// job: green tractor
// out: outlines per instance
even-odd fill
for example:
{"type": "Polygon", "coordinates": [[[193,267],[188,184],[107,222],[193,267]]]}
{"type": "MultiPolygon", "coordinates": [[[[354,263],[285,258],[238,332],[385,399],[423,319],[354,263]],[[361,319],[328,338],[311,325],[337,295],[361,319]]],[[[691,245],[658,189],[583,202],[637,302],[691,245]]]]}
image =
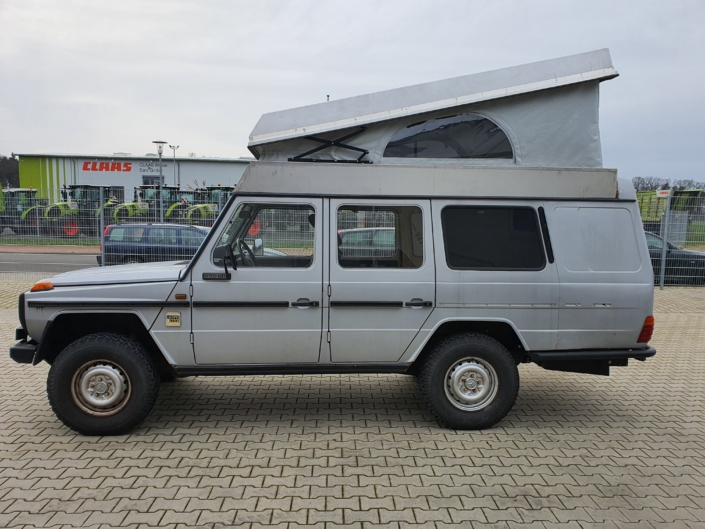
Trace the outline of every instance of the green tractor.
{"type": "Polygon", "coordinates": [[[190,224],[205,226],[211,226],[227,202],[230,196],[234,192],[234,187],[224,186],[210,186],[195,190],[195,203],[182,212],[181,221],[190,224]]]}
{"type": "MultiPolygon", "coordinates": [[[[115,223],[128,222],[158,222],[160,219],[160,214],[159,185],[143,185],[134,189],[134,202],[121,204],[114,208],[111,215],[111,222],[115,223]]],[[[181,191],[177,186],[169,185],[164,185],[161,189],[163,198],[162,203],[165,221],[169,220],[172,215],[177,216],[174,212],[170,211],[171,207],[181,203],[181,191]]]]}
{"type": "Polygon", "coordinates": [[[94,237],[100,233],[100,205],[101,187],[103,191],[103,206],[105,210],[104,214],[107,221],[112,210],[120,204],[124,196],[124,188],[120,186],[75,185],[63,186],[61,191],[62,201],[48,206],[44,211],[43,220],[43,231],[48,234],[66,237],[77,237],[82,233],[87,236],[94,237]]]}
{"type": "Polygon", "coordinates": [[[5,228],[10,228],[15,234],[22,235],[31,235],[38,234],[40,230],[40,218],[41,220],[49,200],[36,197],[37,190],[32,188],[12,188],[10,189],[0,190],[0,235],[4,232],[5,228]]]}

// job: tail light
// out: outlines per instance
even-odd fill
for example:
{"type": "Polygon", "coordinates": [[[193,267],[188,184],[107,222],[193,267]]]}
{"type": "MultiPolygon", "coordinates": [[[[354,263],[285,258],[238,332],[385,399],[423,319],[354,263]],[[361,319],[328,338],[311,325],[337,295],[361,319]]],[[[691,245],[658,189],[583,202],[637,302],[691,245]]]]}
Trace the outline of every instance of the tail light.
{"type": "Polygon", "coordinates": [[[99,249],[102,253],[102,243],[104,238],[107,237],[109,231],[111,226],[109,225],[105,227],[103,235],[103,240],[102,238],[99,245],[99,249]]]}
{"type": "Polygon", "coordinates": [[[637,343],[646,343],[650,341],[652,337],[655,325],[655,320],[653,316],[646,316],[644,323],[637,341],[637,343]]]}

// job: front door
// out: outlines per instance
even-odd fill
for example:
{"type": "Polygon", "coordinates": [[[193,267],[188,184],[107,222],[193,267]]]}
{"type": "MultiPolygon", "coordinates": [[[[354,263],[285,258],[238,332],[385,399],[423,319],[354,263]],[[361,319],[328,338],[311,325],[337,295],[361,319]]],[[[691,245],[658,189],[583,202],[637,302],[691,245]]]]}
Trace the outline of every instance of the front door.
{"type": "Polygon", "coordinates": [[[210,255],[202,255],[193,271],[193,298],[192,319],[196,364],[293,364],[318,362],[322,330],[322,312],[323,270],[321,225],[322,199],[268,200],[242,197],[234,204],[232,216],[210,255]]]}
{"type": "Polygon", "coordinates": [[[398,201],[358,200],[330,200],[331,227],[330,240],[330,299],[329,321],[331,361],[337,363],[362,362],[397,362],[430,314],[435,304],[435,282],[429,200],[398,201]]]}

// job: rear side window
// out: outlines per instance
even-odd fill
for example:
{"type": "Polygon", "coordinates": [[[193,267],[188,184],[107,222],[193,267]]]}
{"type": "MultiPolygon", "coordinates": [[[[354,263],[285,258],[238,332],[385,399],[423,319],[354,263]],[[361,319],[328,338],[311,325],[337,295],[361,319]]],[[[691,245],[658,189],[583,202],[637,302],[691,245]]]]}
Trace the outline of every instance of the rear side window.
{"type": "Polygon", "coordinates": [[[137,243],[141,242],[145,231],[145,227],[130,226],[126,227],[113,227],[109,233],[108,240],[112,242],[122,242],[137,243]]]}
{"type": "Polygon", "coordinates": [[[150,231],[148,237],[148,243],[154,245],[177,245],[177,228],[155,228],[153,227],[150,231]]]}
{"type": "Polygon", "coordinates": [[[532,207],[495,207],[449,206],[444,208],[441,215],[447,264],[451,269],[484,270],[539,270],[545,267],[545,259],[536,212],[532,207]]]}
{"type": "Polygon", "coordinates": [[[206,235],[206,232],[203,232],[195,230],[182,230],[181,234],[182,242],[182,246],[200,246],[206,235]]]}

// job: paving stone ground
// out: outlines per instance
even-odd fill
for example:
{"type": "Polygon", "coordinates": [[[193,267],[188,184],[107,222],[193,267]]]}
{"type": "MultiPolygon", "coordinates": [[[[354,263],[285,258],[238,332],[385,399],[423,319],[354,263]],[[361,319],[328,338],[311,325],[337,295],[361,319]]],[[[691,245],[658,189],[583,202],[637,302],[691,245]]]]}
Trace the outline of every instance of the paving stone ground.
{"type": "MultiPolygon", "coordinates": [[[[656,358],[614,370],[611,377],[556,373],[521,365],[522,387],[515,409],[497,427],[476,433],[440,429],[421,403],[414,378],[393,375],[190,378],[163,385],[157,408],[143,425],[128,436],[107,438],[83,437],[65,428],[53,415],[45,395],[46,366],[19,366],[0,353],[0,527],[303,527],[442,527],[546,529],[633,528],[705,528],[705,290],[680,288],[656,292],[656,358]]],[[[11,308],[0,309],[0,343],[7,352],[16,324],[16,295],[23,285],[0,285],[0,305],[11,308]]]]}

